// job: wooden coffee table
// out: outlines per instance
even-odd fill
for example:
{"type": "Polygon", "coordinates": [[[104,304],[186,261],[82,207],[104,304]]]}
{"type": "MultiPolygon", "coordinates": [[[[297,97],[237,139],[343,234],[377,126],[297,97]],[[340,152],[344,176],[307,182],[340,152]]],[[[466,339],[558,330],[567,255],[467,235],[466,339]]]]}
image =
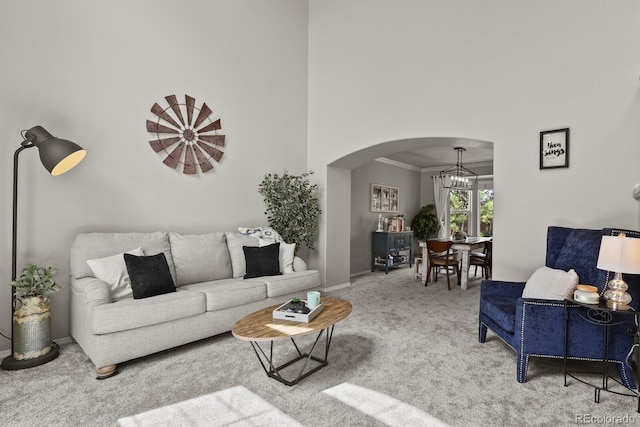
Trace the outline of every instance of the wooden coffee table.
{"type": "Polygon", "coordinates": [[[273,319],[273,310],[280,306],[280,304],[260,310],[245,317],[235,323],[232,329],[232,333],[236,338],[250,342],[266,374],[270,377],[284,384],[291,386],[329,364],[327,360],[335,324],[347,317],[352,312],[352,304],[347,301],[333,297],[320,299],[325,308],[310,323],[273,319]],[[279,366],[275,366],[273,359],[273,344],[276,340],[291,339],[298,356],[279,366]],[[305,353],[301,352],[294,338],[309,335],[318,333],[309,351],[305,353]],[[304,360],[303,364],[294,380],[287,380],[281,375],[281,370],[295,363],[304,360]],[[325,349],[323,358],[311,355],[323,334],[325,335],[325,349]],[[268,353],[261,347],[259,342],[270,342],[268,353]],[[311,359],[319,364],[307,371],[306,370],[311,359]]]}

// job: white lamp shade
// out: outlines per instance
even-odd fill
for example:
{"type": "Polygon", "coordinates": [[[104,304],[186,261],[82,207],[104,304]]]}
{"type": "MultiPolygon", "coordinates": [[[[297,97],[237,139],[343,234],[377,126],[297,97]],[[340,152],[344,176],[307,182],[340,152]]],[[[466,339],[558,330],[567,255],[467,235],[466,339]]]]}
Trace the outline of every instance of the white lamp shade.
{"type": "Polygon", "coordinates": [[[603,236],[601,243],[597,265],[598,269],[615,272],[633,274],[640,274],[640,239],[636,238],[631,238],[616,236],[603,236]]]}

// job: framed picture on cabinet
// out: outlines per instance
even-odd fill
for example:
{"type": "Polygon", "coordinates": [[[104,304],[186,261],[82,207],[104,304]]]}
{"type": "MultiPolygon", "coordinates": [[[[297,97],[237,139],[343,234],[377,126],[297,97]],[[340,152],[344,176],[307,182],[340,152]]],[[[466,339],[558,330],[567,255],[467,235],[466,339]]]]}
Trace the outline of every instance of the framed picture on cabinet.
{"type": "Polygon", "coordinates": [[[371,212],[399,212],[399,188],[396,187],[378,184],[371,184],[371,212]]]}
{"type": "Polygon", "coordinates": [[[569,128],[560,129],[540,132],[540,169],[563,168],[569,168],[569,128]]]}

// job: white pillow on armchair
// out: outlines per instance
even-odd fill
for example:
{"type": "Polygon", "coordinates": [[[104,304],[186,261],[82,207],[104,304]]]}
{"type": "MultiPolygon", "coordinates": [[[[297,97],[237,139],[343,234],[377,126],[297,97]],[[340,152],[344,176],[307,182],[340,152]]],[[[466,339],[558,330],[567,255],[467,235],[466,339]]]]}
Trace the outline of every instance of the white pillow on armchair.
{"type": "Polygon", "coordinates": [[[522,298],[530,298],[554,300],[562,300],[573,297],[573,293],[579,282],[578,274],[572,269],[567,272],[558,269],[554,269],[544,266],[538,268],[531,276],[526,283],[523,291],[522,298]]]}

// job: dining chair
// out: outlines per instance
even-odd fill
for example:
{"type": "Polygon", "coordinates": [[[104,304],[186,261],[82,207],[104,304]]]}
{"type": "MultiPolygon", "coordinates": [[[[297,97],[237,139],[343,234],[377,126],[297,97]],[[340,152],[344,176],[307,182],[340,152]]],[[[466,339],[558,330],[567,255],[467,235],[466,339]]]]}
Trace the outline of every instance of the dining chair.
{"type": "Polygon", "coordinates": [[[454,269],[457,277],[458,284],[460,284],[460,262],[455,257],[451,248],[453,241],[444,241],[428,240],[427,243],[428,264],[425,282],[426,287],[430,281],[432,271],[434,268],[434,281],[437,281],[437,277],[438,269],[443,268],[446,270],[448,289],[451,290],[450,283],[450,277],[451,269],[454,269]]]}
{"type": "Polygon", "coordinates": [[[469,259],[470,266],[475,266],[474,277],[477,273],[477,268],[481,267],[482,271],[482,275],[485,279],[489,279],[491,277],[492,261],[492,241],[488,241],[484,243],[483,252],[471,252],[470,255],[470,261],[469,259]]]}

